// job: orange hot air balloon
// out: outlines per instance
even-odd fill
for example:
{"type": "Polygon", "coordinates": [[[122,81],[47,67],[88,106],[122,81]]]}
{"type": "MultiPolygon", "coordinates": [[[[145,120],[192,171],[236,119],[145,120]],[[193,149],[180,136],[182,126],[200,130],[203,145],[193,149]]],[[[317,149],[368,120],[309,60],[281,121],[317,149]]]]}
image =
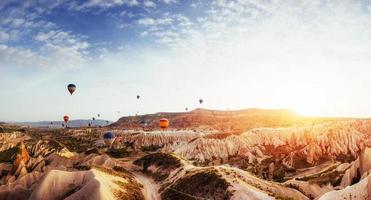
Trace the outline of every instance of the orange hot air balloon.
{"type": "Polygon", "coordinates": [[[69,116],[64,116],[63,119],[66,124],[69,120],[69,116]]]}
{"type": "Polygon", "coordinates": [[[168,128],[169,124],[169,120],[165,118],[161,118],[159,121],[159,125],[161,129],[165,129],[168,128]]]}

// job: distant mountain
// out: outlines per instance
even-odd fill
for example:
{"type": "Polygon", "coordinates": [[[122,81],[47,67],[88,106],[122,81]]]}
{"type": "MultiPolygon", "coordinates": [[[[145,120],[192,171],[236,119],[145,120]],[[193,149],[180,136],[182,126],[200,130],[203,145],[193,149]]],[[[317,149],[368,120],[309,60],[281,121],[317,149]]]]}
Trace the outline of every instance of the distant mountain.
{"type": "MultiPolygon", "coordinates": [[[[87,127],[90,122],[91,124],[91,126],[94,127],[102,126],[106,126],[112,123],[112,121],[110,121],[99,119],[92,121],[94,120],[88,120],[81,119],[77,120],[72,120],[67,123],[68,127],[87,127]]],[[[62,127],[62,123],[65,123],[62,121],[41,121],[37,122],[19,122],[13,123],[13,124],[21,126],[27,126],[40,128],[45,127],[54,128],[58,128],[62,127]]]]}
{"type": "Polygon", "coordinates": [[[262,109],[249,109],[228,111],[201,109],[199,108],[189,112],[161,112],[153,114],[123,117],[116,122],[110,125],[110,127],[120,129],[122,128],[127,129],[140,128],[144,125],[149,129],[158,129],[158,121],[162,118],[168,118],[170,122],[170,128],[175,129],[212,129],[221,130],[242,131],[259,127],[285,127],[297,124],[321,122],[321,121],[336,120],[329,118],[322,118],[306,117],[298,115],[295,111],[287,109],[278,109],[274,110],[262,109]]]}

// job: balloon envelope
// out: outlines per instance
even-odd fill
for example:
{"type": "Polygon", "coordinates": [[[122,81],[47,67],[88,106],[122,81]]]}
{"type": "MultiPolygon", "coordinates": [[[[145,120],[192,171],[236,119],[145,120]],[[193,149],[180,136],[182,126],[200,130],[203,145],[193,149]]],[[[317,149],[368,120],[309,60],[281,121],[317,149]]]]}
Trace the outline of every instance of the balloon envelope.
{"type": "Polygon", "coordinates": [[[139,99],[140,99],[140,95],[137,95],[136,98],[139,99]]]}
{"type": "Polygon", "coordinates": [[[76,88],[76,85],[72,84],[69,84],[67,87],[67,88],[71,95],[75,92],[76,88]]]}
{"type": "Polygon", "coordinates": [[[114,133],[110,132],[106,132],[105,134],[104,132],[103,138],[106,145],[111,146],[115,139],[115,137],[114,133]]]}
{"type": "Polygon", "coordinates": [[[66,124],[69,120],[69,116],[64,116],[63,119],[66,124]]]}
{"type": "Polygon", "coordinates": [[[163,118],[159,120],[159,125],[161,129],[166,129],[169,125],[169,120],[165,118],[163,118]]]}

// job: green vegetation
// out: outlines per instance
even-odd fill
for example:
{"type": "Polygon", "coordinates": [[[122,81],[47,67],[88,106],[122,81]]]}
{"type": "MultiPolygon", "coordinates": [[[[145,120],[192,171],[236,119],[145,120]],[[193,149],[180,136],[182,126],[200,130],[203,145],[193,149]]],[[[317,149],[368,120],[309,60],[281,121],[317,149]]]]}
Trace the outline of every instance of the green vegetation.
{"type": "Polygon", "coordinates": [[[233,195],[232,191],[227,190],[231,185],[220,175],[216,169],[212,168],[205,169],[199,170],[181,178],[172,185],[165,189],[161,195],[161,198],[165,200],[182,199],[186,200],[203,199],[201,198],[210,199],[229,199],[233,195]]]}
{"type": "Polygon", "coordinates": [[[154,165],[157,167],[164,169],[175,169],[181,166],[181,162],[180,159],[170,154],[160,153],[153,153],[155,154],[150,154],[143,157],[135,161],[134,162],[135,165],[141,166],[143,167],[143,171],[146,172],[149,166],[154,165]]]}
{"type": "Polygon", "coordinates": [[[0,162],[12,162],[15,158],[15,157],[19,151],[19,147],[17,146],[12,148],[11,148],[4,151],[0,152],[0,162]]]}

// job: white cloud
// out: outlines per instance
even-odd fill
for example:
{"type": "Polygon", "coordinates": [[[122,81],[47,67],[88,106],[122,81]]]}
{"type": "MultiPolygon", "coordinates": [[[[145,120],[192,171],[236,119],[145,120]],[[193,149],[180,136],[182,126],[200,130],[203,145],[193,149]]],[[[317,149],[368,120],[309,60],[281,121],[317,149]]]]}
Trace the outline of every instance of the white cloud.
{"type": "Polygon", "coordinates": [[[148,36],[149,33],[146,31],[144,31],[140,33],[140,37],[141,36],[143,37],[148,36]]]}
{"type": "MultiPolygon", "coordinates": [[[[40,32],[34,36],[35,41],[39,42],[40,48],[29,48],[5,45],[6,44],[0,44],[0,63],[11,66],[35,67],[51,69],[66,69],[80,67],[86,63],[87,59],[84,51],[89,47],[89,43],[70,33],[58,30],[51,30],[46,32],[40,32]]],[[[1,32],[0,37],[1,39],[1,32]]]]}
{"type": "Polygon", "coordinates": [[[2,64],[6,65],[10,64],[14,65],[22,65],[22,66],[26,65],[35,64],[39,66],[40,67],[45,67],[46,62],[45,58],[42,57],[38,55],[31,51],[32,50],[22,48],[12,47],[5,45],[1,45],[0,43],[0,59],[2,64]]]}
{"type": "Polygon", "coordinates": [[[12,26],[16,28],[22,26],[25,22],[25,20],[20,18],[16,18],[12,20],[12,26]]]}
{"type": "Polygon", "coordinates": [[[136,0],[129,0],[127,3],[127,5],[132,6],[138,6],[141,4],[136,0]]]}
{"type": "Polygon", "coordinates": [[[139,25],[145,25],[146,26],[151,25],[155,25],[155,20],[152,18],[141,18],[143,19],[139,19],[138,22],[139,25]]]}
{"type": "Polygon", "coordinates": [[[139,25],[149,26],[164,25],[171,25],[173,23],[174,19],[170,17],[166,16],[165,17],[159,18],[158,19],[148,18],[149,17],[139,19],[137,22],[139,25]]]}
{"type": "Polygon", "coordinates": [[[120,6],[124,4],[125,2],[125,0],[90,0],[77,7],[77,10],[80,10],[92,7],[97,7],[108,8],[116,6],[120,6]]]}
{"type": "Polygon", "coordinates": [[[157,6],[153,1],[145,0],[143,3],[144,7],[151,8],[155,8],[157,6]]]}
{"type": "Polygon", "coordinates": [[[166,4],[169,4],[178,3],[178,0],[164,0],[162,1],[166,4]]]}
{"type": "Polygon", "coordinates": [[[130,6],[128,7],[136,6],[140,6],[140,2],[137,0],[89,0],[86,2],[81,4],[75,3],[77,2],[72,2],[69,7],[72,10],[78,11],[83,10],[94,8],[101,8],[106,9],[121,6],[130,6]]]}
{"type": "Polygon", "coordinates": [[[140,33],[140,36],[155,36],[155,41],[160,43],[167,44],[173,44],[180,41],[183,37],[191,31],[188,27],[192,26],[194,23],[187,17],[183,15],[179,14],[164,13],[162,16],[155,18],[145,17],[138,20],[137,24],[145,27],[146,29],[145,31],[140,33]]]}
{"type": "Polygon", "coordinates": [[[86,59],[81,51],[79,51],[79,47],[74,46],[68,47],[57,46],[49,43],[44,46],[38,51],[33,50],[24,48],[8,46],[8,45],[0,45],[0,67],[9,66],[34,67],[38,68],[53,69],[65,69],[76,68],[80,67],[86,63],[86,59]]]}
{"type": "Polygon", "coordinates": [[[5,41],[9,39],[10,38],[9,34],[5,32],[0,30],[0,42],[3,41],[5,41]]]}

